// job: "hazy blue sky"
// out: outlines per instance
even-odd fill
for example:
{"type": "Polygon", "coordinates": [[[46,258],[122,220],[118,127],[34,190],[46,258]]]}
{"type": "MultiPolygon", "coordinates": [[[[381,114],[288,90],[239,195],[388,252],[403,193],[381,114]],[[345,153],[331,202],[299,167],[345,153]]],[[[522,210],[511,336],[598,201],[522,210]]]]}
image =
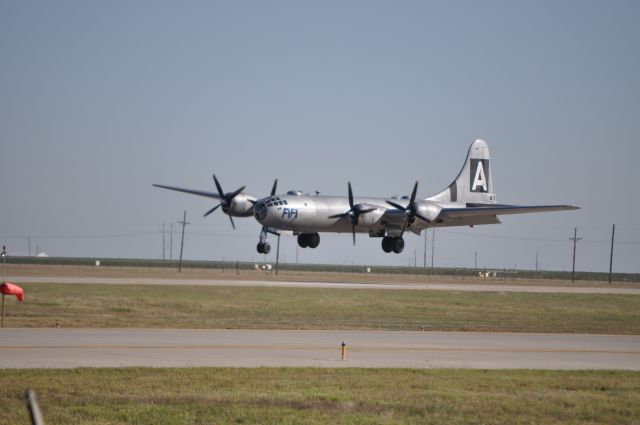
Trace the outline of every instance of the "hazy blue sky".
{"type": "MultiPolygon", "coordinates": [[[[419,196],[426,197],[445,187],[457,174],[472,140],[483,137],[490,143],[495,190],[501,203],[570,203],[583,207],[580,211],[504,217],[502,225],[437,230],[435,264],[472,267],[476,250],[479,266],[533,268],[537,251],[543,268],[570,270],[573,227],[579,230],[577,269],[607,271],[611,225],[617,224],[615,270],[639,272],[640,251],[639,194],[640,119],[640,1],[433,2],[421,1],[230,1],[226,2],[96,1],[0,1],[0,240],[16,255],[27,253],[27,236],[49,255],[159,258],[162,254],[161,223],[176,222],[188,210],[185,259],[259,259],[255,249],[260,226],[252,218],[236,220],[237,230],[233,232],[225,215],[201,216],[215,204],[206,199],[153,188],[152,182],[214,190],[211,174],[215,172],[227,192],[245,184],[249,193],[265,196],[277,176],[282,191],[293,189],[343,195],[350,180],[357,194],[383,196],[409,193],[415,180],[420,180],[419,196]]],[[[299,261],[407,265],[416,254],[421,264],[424,239],[409,234],[403,255],[383,254],[379,240],[360,235],[355,249],[348,235],[323,235],[319,249],[299,251],[299,261]]],[[[283,237],[281,251],[284,261],[295,261],[296,240],[283,237]]]]}

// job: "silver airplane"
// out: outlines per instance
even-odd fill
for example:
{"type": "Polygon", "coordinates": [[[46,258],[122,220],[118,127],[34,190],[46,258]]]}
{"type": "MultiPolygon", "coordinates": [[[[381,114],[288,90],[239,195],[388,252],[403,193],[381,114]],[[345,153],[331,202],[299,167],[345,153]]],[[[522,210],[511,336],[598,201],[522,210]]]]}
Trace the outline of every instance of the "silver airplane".
{"type": "Polygon", "coordinates": [[[242,193],[244,186],[234,192],[224,193],[217,178],[213,176],[217,189],[217,193],[154,184],[154,186],[217,199],[220,203],[207,212],[205,217],[220,207],[230,218],[232,225],[235,229],[232,217],[246,217],[252,215],[262,226],[257,251],[265,254],[270,252],[270,245],[266,238],[269,233],[278,235],[281,230],[297,235],[298,245],[303,248],[315,248],[320,244],[320,232],[351,233],[355,245],[356,233],[368,233],[370,237],[382,237],[382,251],[400,253],[404,250],[404,235],[407,230],[418,235],[424,230],[431,227],[470,226],[501,223],[497,215],[517,214],[552,211],[574,210],[579,208],[571,205],[544,205],[526,206],[498,204],[493,188],[493,180],[491,174],[489,148],[484,140],[476,140],[471,145],[460,173],[447,188],[428,198],[417,199],[418,181],[414,186],[411,195],[400,198],[374,198],[354,197],[351,186],[348,182],[348,196],[331,196],[303,194],[299,191],[290,191],[283,195],[276,195],[277,179],[273,185],[270,196],[261,199],[242,193]]]}

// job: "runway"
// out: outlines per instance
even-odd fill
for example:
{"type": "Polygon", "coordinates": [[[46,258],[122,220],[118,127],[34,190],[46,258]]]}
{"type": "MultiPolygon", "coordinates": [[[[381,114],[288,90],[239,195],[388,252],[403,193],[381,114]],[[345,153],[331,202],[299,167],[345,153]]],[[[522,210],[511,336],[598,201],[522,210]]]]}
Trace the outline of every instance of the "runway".
{"type": "Polygon", "coordinates": [[[138,285],[168,285],[201,286],[258,286],[300,288],[360,289],[418,290],[425,290],[487,292],[553,293],[598,294],[609,294],[640,295],[640,284],[637,288],[623,287],[592,286],[514,285],[470,282],[466,283],[435,282],[431,283],[359,283],[337,282],[266,280],[217,279],[183,279],[161,278],[135,278],[52,276],[8,276],[7,281],[23,283],[66,283],[89,284],[138,285]]]}
{"type": "Polygon", "coordinates": [[[546,369],[615,369],[640,370],[640,336],[599,335],[477,333],[365,331],[283,331],[120,329],[1,329],[0,334],[0,368],[53,368],[141,366],[164,367],[214,366],[229,367],[250,367],[269,366],[431,368],[465,368],[498,369],[521,368],[546,369]],[[347,343],[347,360],[341,361],[341,341],[347,343]]]}

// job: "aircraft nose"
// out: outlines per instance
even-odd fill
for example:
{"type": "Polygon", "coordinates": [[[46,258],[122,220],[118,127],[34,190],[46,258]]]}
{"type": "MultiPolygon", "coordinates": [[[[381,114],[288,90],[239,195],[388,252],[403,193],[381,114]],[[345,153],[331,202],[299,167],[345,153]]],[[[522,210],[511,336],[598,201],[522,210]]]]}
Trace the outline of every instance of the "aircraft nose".
{"type": "Polygon", "coordinates": [[[264,202],[265,201],[258,201],[254,207],[254,216],[257,221],[261,222],[266,218],[267,212],[267,208],[264,202]]]}

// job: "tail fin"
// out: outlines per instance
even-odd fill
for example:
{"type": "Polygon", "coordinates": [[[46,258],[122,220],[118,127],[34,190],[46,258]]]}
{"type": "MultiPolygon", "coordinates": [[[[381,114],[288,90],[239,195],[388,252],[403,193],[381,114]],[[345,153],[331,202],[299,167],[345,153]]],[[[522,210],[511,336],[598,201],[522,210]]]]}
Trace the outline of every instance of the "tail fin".
{"type": "Polygon", "coordinates": [[[497,203],[495,194],[493,190],[493,183],[490,166],[490,158],[488,145],[484,140],[478,139],[471,144],[464,164],[460,172],[454,181],[448,188],[428,199],[434,201],[484,205],[497,203]]]}

